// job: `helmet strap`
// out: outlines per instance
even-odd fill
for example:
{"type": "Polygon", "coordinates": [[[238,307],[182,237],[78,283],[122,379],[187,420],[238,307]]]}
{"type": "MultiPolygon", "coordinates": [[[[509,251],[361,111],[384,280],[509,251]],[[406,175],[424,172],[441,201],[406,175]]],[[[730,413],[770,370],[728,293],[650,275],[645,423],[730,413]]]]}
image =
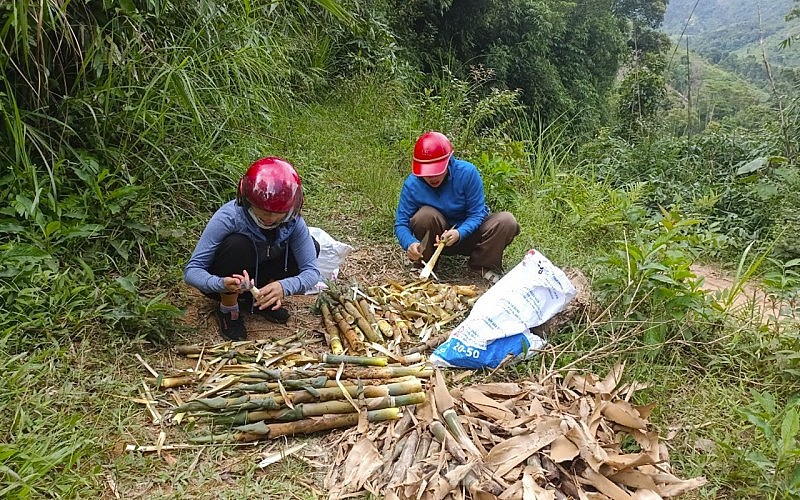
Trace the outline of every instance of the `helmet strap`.
{"type": "Polygon", "coordinates": [[[243,192],[243,185],[245,177],[244,176],[240,178],[238,185],[236,199],[236,204],[243,207],[248,208],[250,207],[250,204],[243,192]]]}

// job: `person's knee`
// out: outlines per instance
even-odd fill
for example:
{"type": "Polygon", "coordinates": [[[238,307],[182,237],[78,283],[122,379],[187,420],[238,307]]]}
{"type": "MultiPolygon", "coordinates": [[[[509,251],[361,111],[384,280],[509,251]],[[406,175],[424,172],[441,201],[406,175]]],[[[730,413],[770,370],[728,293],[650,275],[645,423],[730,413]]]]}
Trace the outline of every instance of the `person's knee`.
{"type": "Polygon", "coordinates": [[[427,205],[423,205],[411,218],[411,223],[415,225],[417,224],[424,223],[422,224],[444,217],[437,209],[427,205]]]}
{"type": "Polygon", "coordinates": [[[229,276],[233,274],[241,273],[243,269],[242,264],[244,263],[249,272],[253,272],[252,264],[255,264],[256,256],[256,252],[252,242],[245,234],[233,233],[226,236],[219,245],[215,252],[214,258],[208,270],[210,273],[219,276],[229,276]]]}
{"type": "Polygon", "coordinates": [[[517,221],[515,217],[512,213],[508,212],[500,212],[496,214],[496,221],[497,227],[507,234],[514,236],[518,235],[520,231],[520,226],[517,221]]]}
{"type": "Polygon", "coordinates": [[[249,251],[253,249],[253,244],[249,237],[240,233],[231,233],[223,239],[218,248],[229,252],[234,252],[249,251]]]}

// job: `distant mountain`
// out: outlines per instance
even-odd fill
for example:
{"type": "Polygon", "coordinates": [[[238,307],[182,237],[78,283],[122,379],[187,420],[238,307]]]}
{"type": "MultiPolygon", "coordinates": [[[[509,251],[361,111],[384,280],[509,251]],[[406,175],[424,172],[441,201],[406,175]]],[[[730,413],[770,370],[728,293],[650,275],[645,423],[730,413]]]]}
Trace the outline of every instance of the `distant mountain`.
{"type": "Polygon", "coordinates": [[[767,53],[770,63],[780,79],[787,78],[791,80],[794,69],[800,67],[800,50],[794,47],[784,50],[779,48],[779,43],[790,35],[790,26],[797,32],[798,20],[787,23],[784,18],[796,4],[793,0],[669,0],[662,30],[683,47],[688,43],[692,51],[761,87],[767,85],[763,63],[763,53],[767,53]]]}
{"type": "Polygon", "coordinates": [[[716,32],[730,32],[731,27],[740,32],[749,32],[757,39],[759,32],[759,13],[761,18],[761,26],[767,36],[783,29],[786,23],[784,19],[795,3],[791,0],[668,0],[663,29],[668,35],[680,35],[686,25],[686,34],[701,37],[712,35],[716,32]]]}

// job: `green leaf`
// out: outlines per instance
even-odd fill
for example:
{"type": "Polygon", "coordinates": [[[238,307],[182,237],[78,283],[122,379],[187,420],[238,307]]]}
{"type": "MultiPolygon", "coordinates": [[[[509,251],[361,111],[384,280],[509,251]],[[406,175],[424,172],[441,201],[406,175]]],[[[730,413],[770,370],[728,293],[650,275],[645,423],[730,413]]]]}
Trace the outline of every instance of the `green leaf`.
{"type": "Polygon", "coordinates": [[[736,172],[736,175],[741,175],[750,174],[754,172],[758,171],[767,166],[769,162],[766,157],[761,157],[753,160],[739,167],[736,172]]]}
{"type": "Polygon", "coordinates": [[[679,285],[679,283],[670,277],[662,274],[654,274],[649,276],[649,279],[663,283],[675,286],[679,285]]]}
{"type": "Polygon", "coordinates": [[[119,277],[114,280],[125,290],[133,294],[137,294],[138,292],[137,287],[136,287],[132,278],[127,276],[119,277]]]}
{"type": "Polygon", "coordinates": [[[789,480],[789,487],[795,490],[800,489],[800,464],[796,464],[793,469],[790,475],[789,480]]]}
{"type": "Polygon", "coordinates": [[[61,226],[61,222],[59,221],[50,221],[45,228],[45,236],[49,238],[55,232],[60,230],[61,226]]]}
{"type": "Polygon", "coordinates": [[[795,448],[796,438],[797,434],[800,429],[800,416],[796,407],[794,407],[787,411],[785,414],[781,424],[781,443],[784,453],[789,451],[795,448]]]}

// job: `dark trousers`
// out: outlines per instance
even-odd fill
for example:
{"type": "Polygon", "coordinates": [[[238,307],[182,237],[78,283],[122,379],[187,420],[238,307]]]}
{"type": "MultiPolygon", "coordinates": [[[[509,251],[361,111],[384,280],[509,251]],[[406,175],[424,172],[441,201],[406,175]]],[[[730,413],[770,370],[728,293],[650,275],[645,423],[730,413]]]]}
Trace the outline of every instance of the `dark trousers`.
{"type": "MultiPolygon", "coordinates": [[[[465,255],[469,256],[468,266],[476,270],[493,270],[498,271],[502,269],[502,259],[504,250],[520,232],[520,227],[515,218],[510,212],[497,212],[489,215],[474,233],[442,251],[443,255],[465,255]]],[[[427,261],[433,254],[436,243],[435,236],[440,235],[450,228],[444,216],[435,208],[428,206],[422,206],[410,220],[411,229],[418,240],[422,241],[426,233],[430,234],[426,247],[422,249],[423,259],[427,261]]]]}
{"type": "MultiPolygon", "coordinates": [[[[258,255],[251,239],[245,235],[238,233],[232,233],[225,238],[216,250],[214,259],[208,271],[213,275],[225,277],[235,274],[241,274],[246,269],[250,277],[255,280],[256,286],[260,288],[271,282],[292,276],[296,276],[300,273],[298,264],[293,254],[289,251],[287,257],[287,247],[270,246],[268,251],[258,255]],[[258,262],[258,268],[256,274],[256,262],[258,262]]],[[[313,239],[317,257],[320,251],[320,244],[313,239]]],[[[207,296],[217,300],[221,297],[217,293],[208,293],[207,296]]],[[[248,298],[250,294],[245,294],[248,298]]]]}

